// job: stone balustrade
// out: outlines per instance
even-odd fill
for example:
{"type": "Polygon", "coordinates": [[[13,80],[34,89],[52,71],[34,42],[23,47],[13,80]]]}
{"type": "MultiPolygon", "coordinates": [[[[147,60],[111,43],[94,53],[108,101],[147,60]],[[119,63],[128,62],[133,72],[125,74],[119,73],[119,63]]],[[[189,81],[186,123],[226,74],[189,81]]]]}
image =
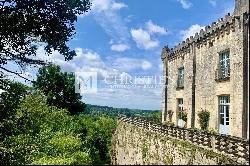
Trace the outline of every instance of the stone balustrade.
{"type": "Polygon", "coordinates": [[[199,131],[191,129],[182,128],[163,125],[158,123],[156,123],[136,117],[131,117],[121,116],[120,115],[119,120],[127,123],[132,124],[140,128],[146,129],[155,132],[163,134],[165,136],[176,139],[188,141],[194,144],[202,147],[208,149],[210,149],[218,153],[222,153],[236,159],[244,162],[248,162],[249,158],[249,140],[244,140],[246,139],[231,136],[227,135],[213,134],[203,131],[199,131]]]}

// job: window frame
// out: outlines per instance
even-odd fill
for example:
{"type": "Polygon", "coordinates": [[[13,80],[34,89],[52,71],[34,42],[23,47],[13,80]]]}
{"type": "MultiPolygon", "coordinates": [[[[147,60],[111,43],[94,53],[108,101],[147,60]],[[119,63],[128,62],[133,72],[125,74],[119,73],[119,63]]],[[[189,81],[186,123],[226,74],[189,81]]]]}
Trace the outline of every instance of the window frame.
{"type": "Polygon", "coordinates": [[[177,88],[184,88],[184,78],[185,72],[184,74],[185,70],[184,72],[184,66],[179,68],[178,68],[177,83],[177,88]]]}
{"type": "Polygon", "coordinates": [[[183,111],[183,105],[184,103],[183,98],[177,98],[177,107],[179,112],[182,111],[183,111]],[[183,102],[180,102],[181,101],[183,102]],[[181,106],[180,107],[180,105],[181,105],[181,106]]]}
{"type": "Polygon", "coordinates": [[[218,53],[219,54],[218,61],[218,66],[216,72],[215,80],[219,81],[228,80],[230,79],[231,70],[230,67],[230,50],[228,49],[218,53]]]}
{"type": "Polygon", "coordinates": [[[218,97],[218,109],[219,119],[219,123],[220,125],[224,125],[228,126],[230,123],[230,114],[229,116],[230,112],[230,95],[221,95],[219,96],[218,97]],[[224,107],[227,109],[225,110],[222,112],[221,112],[224,107]],[[226,102],[221,102],[221,101],[225,101],[226,102]],[[226,120],[224,119],[225,117],[226,119],[226,120]],[[222,116],[223,114],[223,118],[222,116]],[[225,114],[227,115],[224,115],[225,114]]]}

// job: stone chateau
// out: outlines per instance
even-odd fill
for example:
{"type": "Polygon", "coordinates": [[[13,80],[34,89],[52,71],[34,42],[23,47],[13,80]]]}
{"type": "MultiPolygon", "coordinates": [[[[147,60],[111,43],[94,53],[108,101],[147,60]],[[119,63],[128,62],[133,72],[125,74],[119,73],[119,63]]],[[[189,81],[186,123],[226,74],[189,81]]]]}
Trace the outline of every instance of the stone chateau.
{"type": "Polygon", "coordinates": [[[200,32],[195,34],[178,45],[171,49],[166,46],[162,49],[161,57],[164,64],[164,74],[166,77],[166,84],[163,95],[162,123],[171,122],[180,125],[180,121],[178,117],[179,112],[183,111],[187,112],[187,121],[184,127],[191,128],[191,127],[200,128],[198,114],[201,110],[206,110],[210,112],[209,129],[213,129],[219,133],[238,137],[249,138],[249,88],[249,35],[249,0],[235,0],[235,8],[232,15],[229,14],[201,30],[200,32]]]}

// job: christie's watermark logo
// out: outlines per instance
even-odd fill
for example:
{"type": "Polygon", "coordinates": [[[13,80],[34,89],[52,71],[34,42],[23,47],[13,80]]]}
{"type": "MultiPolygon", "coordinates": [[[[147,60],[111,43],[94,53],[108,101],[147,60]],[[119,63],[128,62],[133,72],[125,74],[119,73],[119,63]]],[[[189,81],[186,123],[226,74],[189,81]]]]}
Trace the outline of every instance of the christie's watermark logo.
{"type": "Polygon", "coordinates": [[[151,76],[143,75],[145,76],[139,75],[134,76],[128,75],[124,75],[120,74],[122,75],[107,75],[109,76],[105,77],[104,82],[106,86],[112,89],[127,88],[158,88],[162,87],[165,83],[165,77],[163,76],[151,76]]]}
{"type": "Polygon", "coordinates": [[[96,77],[98,76],[97,72],[76,72],[75,75],[75,92],[80,94],[97,93],[98,91],[98,87],[100,88],[113,89],[118,89],[141,88],[146,89],[161,88],[165,86],[166,86],[166,78],[165,76],[161,76],[151,75],[152,76],[146,75],[140,75],[132,76],[128,74],[115,74],[117,75],[111,74],[107,74],[104,78],[102,75],[101,79],[96,77]]]}
{"type": "Polygon", "coordinates": [[[91,93],[97,93],[97,72],[75,72],[75,92],[78,93],[82,94],[82,93],[86,94],[91,93]]]}

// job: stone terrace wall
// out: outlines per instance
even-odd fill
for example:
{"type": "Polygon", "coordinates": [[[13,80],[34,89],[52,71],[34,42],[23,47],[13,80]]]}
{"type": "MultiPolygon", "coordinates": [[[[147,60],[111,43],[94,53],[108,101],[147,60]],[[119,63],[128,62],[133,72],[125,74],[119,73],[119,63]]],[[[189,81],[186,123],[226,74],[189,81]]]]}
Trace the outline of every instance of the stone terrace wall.
{"type": "Polygon", "coordinates": [[[128,165],[141,164],[159,164],[163,165],[180,164],[198,165],[203,164],[209,165],[214,164],[249,164],[249,141],[239,138],[207,133],[205,132],[166,126],[160,124],[156,124],[142,119],[134,118],[121,117],[118,121],[117,129],[113,135],[112,152],[112,164],[124,164],[128,165]]]}

